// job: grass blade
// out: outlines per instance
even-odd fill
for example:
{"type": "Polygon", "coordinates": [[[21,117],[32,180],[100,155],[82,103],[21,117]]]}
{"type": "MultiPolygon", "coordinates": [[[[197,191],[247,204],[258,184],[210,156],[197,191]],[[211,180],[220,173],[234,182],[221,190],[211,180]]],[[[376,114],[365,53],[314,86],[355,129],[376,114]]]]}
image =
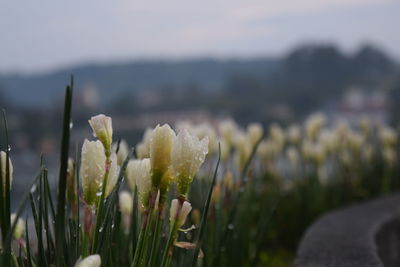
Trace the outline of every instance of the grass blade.
{"type": "Polygon", "coordinates": [[[65,96],[64,113],[63,126],[62,141],[61,150],[60,167],[58,189],[58,194],[57,211],[55,223],[55,236],[56,244],[57,266],[61,267],[65,265],[67,258],[66,251],[64,251],[65,241],[65,223],[66,189],[66,184],[68,161],[69,147],[70,131],[71,115],[72,99],[73,81],[73,77],[71,77],[71,82],[66,88],[65,96]]]}
{"type": "Polygon", "coordinates": [[[193,256],[192,262],[192,266],[195,266],[196,263],[198,258],[198,255],[200,251],[202,243],[203,237],[205,231],[205,227],[207,222],[208,213],[211,200],[212,193],[216,182],[216,179],[220,162],[221,156],[221,146],[219,143],[219,147],[218,158],[217,162],[213,176],[212,182],[210,186],[205,204],[203,211],[203,213],[199,230],[199,233],[197,238],[196,247],[193,256]]]}

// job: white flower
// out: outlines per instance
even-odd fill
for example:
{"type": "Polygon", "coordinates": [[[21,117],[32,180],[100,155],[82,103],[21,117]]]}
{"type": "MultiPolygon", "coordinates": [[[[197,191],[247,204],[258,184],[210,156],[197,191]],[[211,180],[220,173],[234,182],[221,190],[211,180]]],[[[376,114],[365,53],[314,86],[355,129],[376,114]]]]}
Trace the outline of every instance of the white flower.
{"type": "Polygon", "coordinates": [[[123,191],[119,193],[119,206],[122,214],[129,216],[132,214],[133,206],[133,201],[132,194],[126,191],[123,191]]]}
{"type": "Polygon", "coordinates": [[[396,131],[389,127],[381,127],[379,130],[379,137],[384,146],[390,146],[395,145],[397,140],[397,136],[396,131]]]}
{"type": "Polygon", "coordinates": [[[75,163],[73,159],[69,158],[68,160],[67,177],[67,199],[70,204],[73,205],[76,203],[77,197],[77,182],[75,172],[75,163]]]}
{"type": "MultiPolygon", "coordinates": [[[[24,234],[25,230],[25,225],[24,221],[20,218],[18,218],[15,229],[13,235],[15,239],[19,239],[24,234]]],[[[14,213],[12,214],[11,215],[11,227],[14,223],[16,218],[16,214],[14,213]]]]}
{"type": "Polygon", "coordinates": [[[297,125],[291,125],[287,130],[287,134],[286,134],[289,141],[294,144],[299,144],[301,140],[301,130],[299,126],[297,125]]]}
{"type": "Polygon", "coordinates": [[[83,190],[83,195],[85,200],[87,204],[95,204],[97,197],[96,195],[103,180],[105,173],[105,167],[106,157],[104,151],[104,147],[100,141],[89,141],[85,139],[82,149],[81,157],[80,176],[81,181],[83,190]]]}
{"type": "Polygon", "coordinates": [[[318,136],[319,132],[326,121],[326,118],[324,114],[320,113],[317,113],[312,115],[307,119],[306,124],[305,126],[307,135],[311,140],[316,140],[314,139],[318,136]]]}
{"type": "Polygon", "coordinates": [[[137,158],[142,159],[151,157],[150,156],[150,142],[152,134],[152,129],[148,128],[147,128],[144,133],[143,140],[138,145],[137,143],[136,150],[137,158]]]}
{"type": "Polygon", "coordinates": [[[319,143],[323,146],[325,151],[328,153],[332,153],[338,150],[340,144],[339,139],[339,137],[336,131],[326,130],[322,130],[319,137],[319,143]]]}
{"type": "Polygon", "coordinates": [[[315,163],[322,164],[326,157],[326,151],[323,145],[320,143],[311,142],[310,140],[305,140],[302,144],[302,153],[305,159],[315,161],[315,163]]]}
{"type": "MultiPolygon", "coordinates": [[[[7,157],[6,152],[2,151],[0,151],[0,162],[1,174],[1,178],[3,185],[4,190],[6,186],[6,170],[7,166],[6,161],[7,157]]],[[[10,157],[9,160],[9,180],[10,188],[13,180],[13,167],[10,157]]]]}
{"type": "Polygon", "coordinates": [[[170,220],[172,223],[177,219],[176,223],[178,224],[176,225],[178,229],[182,226],[183,226],[185,222],[188,215],[192,209],[191,204],[185,200],[180,209],[179,208],[180,205],[178,199],[173,199],[171,203],[170,214],[170,220]],[[178,215],[178,211],[179,209],[179,213],[178,215]]]}
{"type": "Polygon", "coordinates": [[[148,199],[152,184],[151,183],[151,176],[150,159],[143,159],[141,160],[131,160],[128,165],[129,169],[128,179],[129,179],[131,183],[135,182],[138,192],[138,199],[140,203],[140,207],[143,208],[147,207],[148,203],[148,199]]]}
{"type": "Polygon", "coordinates": [[[270,131],[270,137],[273,143],[274,142],[276,145],[276,146],[280,153],[283,148],[285,143],[285,136],[284,132],[280,126],[278,124],[274,123],[270,126],[269,133],[270,131]]]}
{"type": "Polygon", "coordinates": [[[259,123],[251,123],[253,124],[249,124],[247,128],[247,136],[249,139],[253,147],[262,137],[264,132],[263,129],[262,125],[259,123]]]}
{"type": "Polygon", "coordinates": [[[191,135],[185,128],[179,132],[173,145],[172,152],[172,163],[173,171],[179,193],[183,195],[186,195],[189,185],[192,181],[197,172],[204,161],[206,156],[208,152],[208,136],[205,137],[200,141],[197,136],[191,135]]]}
{"type": "Polygon", "coordinates": [[[166,172],[169,170],[171,163],[171,152],[175,137],[175,133],[168,124],[161,126],[157,125],[157,126],[153,131],[151,136],[150,145],[150,158],[152,174],[152,182],[154,187],[159,187],[161,180],[166,172]]]}
{"type": "Polygon", "coordinates": [[[234,141],[236,150],[235,153],[235,162],[238,166],[241,171],[243,169],[245,164],[249,158],[253,149],[249,139],[248,139],[246,135],[241,132],[238,132],[235,137],[234,141]]]}
{"type": "Polygon", "coordinates": [[[231,147],[231,145],[224,140],[226,139],[222,139],[218,142],[220,142],[221,152],[221,160],[223,161],[227,161],[230,155],[231,147]]]}
{"type": "Polygon", "coordinates": [[[112,121],[111,117],[106,116],[102,114],[95,116],[90,119],[89,122],[90,125],[93,130],[93,135],[99,139],[102,142],[107,153],[111,153],[111,148],[113,131],[112,126],[112,121]]]}
{"type": "Polygon", "coordinates": [[[359,152],[360,151],[362,146],[364,142],[364,136],[359,133],[352,131],[350,131],[347,137],[348,138],[347,140],[349,147],[353,149],[355,152],[359,152]]]}
{"type": "MultiPolygon", "coordinates": [[[[117,161],[119,166],[123,166],[122,165],[124,161],[128,155],[129,151],[129,148],[127,143],[125,140],[121,140],[119,144],[119,149],[117,155],[117,161]]],[[[116,152],[117,146],[116,142],[113,146],[113,151],[116,152]]]]}
{"type": "Polygon", "coordinates": [[[101,265],[101,260],[100,255],[94,254],[96,255],[91,255],[87,257],[82,260],[78,260],[78,261],[75,265],[75,267],[100,267],[101,265]]]}
{"type": "MultiPolygon", "coordinates": [[[[190,133],[197,136],[200,141],[206,137],[207,137],[209,141],[208,144],[208,153],[211,154],[216,151],[217,147],[217,138],[216,133],[212,126],[208,123],[202,123],[197,125],[192,129],[187,129],[190,133]]],[[[184,129],[179,129],[182,130],[184,129]]]]}
{"type": "Polygon", "coordinates": [[[119,172],[120,172],[120,168],[118,165],[117,155],[114,153],[112,153],[109,160],[111,161],[110,165],[108,178],[107,183],[106,192],[106,196],[107,196],[111,193],[115,186],[118,180],[119,172]]]}
{"type": "Polygon", "coordinates": [[[224,120],[219,123],[219,131],[226,143],[231,144],[234,140],[234,138],[238,128],[235,122],[231,120],[224,120]]]}
{"type": "Polygon", "coordinates": [[[130,159],[128,163],[126,168],[125,175],[129,186],[132,191],[134,191],[136,184],[136,178],[137,176],[136,171],[137,173],[136,168],[137,162],[140,162],[141,160],[134,159],[130,159]]]}

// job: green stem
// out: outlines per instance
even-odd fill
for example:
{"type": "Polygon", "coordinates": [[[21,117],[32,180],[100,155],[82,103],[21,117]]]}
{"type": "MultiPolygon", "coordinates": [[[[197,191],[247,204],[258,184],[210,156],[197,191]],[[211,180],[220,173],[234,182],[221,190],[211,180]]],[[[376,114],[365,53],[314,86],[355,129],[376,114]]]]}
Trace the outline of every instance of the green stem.
{"type": "Polygon", "coordinates": [[[152,226],[153,217],[154,213],[154,209],[152,210],[151,210],[148,222],[146,226],[144,237],[143,245],[140,252],[140,264],[138,265],[142,266],[145,264],[147,257],[147,250],[149,238],[149,234],[151,230],[152,226]]]}
{"type": "Polygon", "coordinates": [[[97,215],[96,226],[94,234],[92,250],[93,254],[98,253],[97,249],[98,237],[100,230],[100,229],[102,222],[104,202],[106,191],[107,184],[109,175],[109,171],[111,163],[110,160],[109,156],[107,156],[106,161],[106,170],[103,181],[101,197],[100,198],[97,211],[97,215]]]}
{"type": "Polygon", "coordinates": [[[156,231],[153,237],[152,246],[150,256],[149,267],[155,266],[156,254],[157,249],[158,251],[160,233],[162,224],[161,213],[161,209],[158,213],[156,220],[156,225],[155,227],[156,231]]]}
{"type": "Polygon", "coordinates": [[[144,241],[144,237],[148,222],[148,213],[145,213],[143,216],[142,224],[141,229],[139,235],[138,242],[136,246],[134,257],[134,259],[131,266],[134,267],[138,266],[140,256],[140,252],[141,253],[144,241]]]}
{"type": "Polygon", "coordinates": [[[169,266],[166,264],[170,264],[172,256],[173,248],[172,246],[175,240],[175,237],[177,229],[177,220],[175,220],[173,224],[168,237],[167,244],[164,251],[161,264],[160,266],[163,267],[169,266]]]}

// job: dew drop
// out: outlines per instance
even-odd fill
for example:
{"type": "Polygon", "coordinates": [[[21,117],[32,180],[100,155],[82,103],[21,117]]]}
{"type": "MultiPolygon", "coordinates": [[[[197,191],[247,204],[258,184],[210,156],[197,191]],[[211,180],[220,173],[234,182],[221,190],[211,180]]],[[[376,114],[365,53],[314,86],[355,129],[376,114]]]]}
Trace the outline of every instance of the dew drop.
{"type": "Polygon", "coordinates": [[[229,230],[233,230],[234,229],[234,225],[233,224],[229,224],[228,227],[229,230]]]}
{"type": "Polygon", "coordinates": [[[73,122],[71,121],[69,125],[70,129],[74,128],[73,127],[73,122]]]}
{"type": "Polygon", "coordinates": [[[37,186],[34,184],[31,188],[30,192],[32,193],[32,194],[36,192],[37,186]]]}

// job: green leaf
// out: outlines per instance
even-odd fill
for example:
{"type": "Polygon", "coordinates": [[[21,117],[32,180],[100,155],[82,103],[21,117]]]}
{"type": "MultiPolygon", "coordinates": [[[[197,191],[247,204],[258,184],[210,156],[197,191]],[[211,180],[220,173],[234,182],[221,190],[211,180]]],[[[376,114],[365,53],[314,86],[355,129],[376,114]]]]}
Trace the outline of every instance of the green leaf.
{"type": "Polygon", "coordinates": [[[196,242],[196,247],[193,255],[192,262],[192,266],[195,266],[196,264],[203,240],[203,238],[207,221],[208,213],[212,195],[213,189],[215,185],[219,166],[221,157],[221,146],[219,142],[218,158],[217,162],[213,176],[212,182],[208,191],[208,193],[204,208],[203,207],[203,212],[201,221],[199,229],[199,233],[196,242]]]}
{"type": "Polygon", "coordinates": [[[60,167],[58,188],[58,192],[57,211],[55,223],[55,234],[57,262],[57,266],[61,267],[65,266],[68,259],[67,251],[64,249],[66,244],[65,241],[65,227],[66,193],[66,187],[67,171],[68,163],[70,131],[71,115],[72,101],[73,81],[73,77],[71,77],[70,85],[66,87],[65,95],[64,114],[63,124],[62,141],[61,148],[60,167]]]}

